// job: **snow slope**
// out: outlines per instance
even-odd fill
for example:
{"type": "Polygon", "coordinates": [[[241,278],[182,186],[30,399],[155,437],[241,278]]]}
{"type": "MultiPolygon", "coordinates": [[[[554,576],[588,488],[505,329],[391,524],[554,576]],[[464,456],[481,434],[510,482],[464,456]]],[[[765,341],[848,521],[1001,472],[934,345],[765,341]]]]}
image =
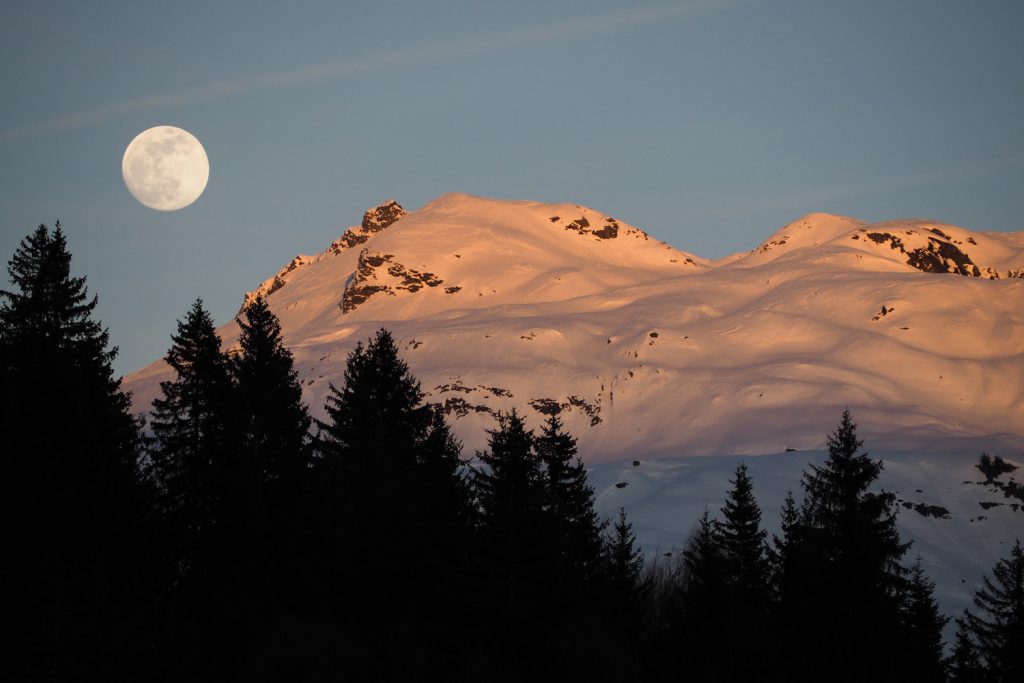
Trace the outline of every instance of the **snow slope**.
{"type": "MultiPolygon", "coordinates": [[[[865,452],[883,461],[884,468],[875,489],[894,493],[899,503],[897,522],[902,539],[914,542],[903,563],[910,566],[919,553],[927,574],[936,584],[936,596],[945,615],[957,615],[966,607],[973,607],[972,594],[999,559],[1007,557],[1014,538],[1024,538],[1024,501],[1006,495],[997,485],[987,483],[977,468],[978,453],[920,455],[913,452],[878,452],[865,443],[865,452]]],[[[762,524],[772,534],[779,534],[779,513],[787,491],[792,490],[797,501],[801,500],[800,476],[810,463],[821,464],[827,455],[822,451],[801,451],[752,456],[720,456],[649,460],[600,463],[589,467],[589,478],[597,493],[596,506],[603,518],[615,518],[620,507],[626,510],[638,539],[648,555],[671,563],[705,509],[718,519],[737,463],[746,462],[762,512],[762,524]]],[[[1024,458],[1006,458],[1019,469],[998,479],[1002,483],[1024,480],[1024,458]]],[[[951,643],[956,624],[947,626],[947,640],[951,643]]]]}
{"type": "MultiPolygon", "coordinates": [[[[391,330],[430,401],[443,404],[468,456],[482,447],[497,411],[518,408],[535,427],[549,414],[559,413],[588,461],[601,512],[610,517],[623,505],[636,524],[639,539],[651,554],[680,546],[703,507],[719,508],[737,460],[747,459],[768,527],[774,529],[785,490],[799,491],[800,473],[809,461],[820,462],[826,436],[849,406],[869,451],[887,460],[879,486],[899,494],[901,531],[916,544],[947,612],[958,611],[1015,535],[1024,535],[1024,509],[982,481],[974,465],[983,449],[1024,464],[1024,233],[983,233],[922,219],[870,224],[846,217],[812,213],[780,229],[751,252],[711,261],[683,252],[599,211],[576,205],[496,200],[450,193],[409,214],[392,200],[372,209],[320,254],[298,256],[253,291],[266,295],[296,360],[306,401],[319,416],[330,382],[339,382],[349,350],[383,326],[391,330]],[[942,507],[950,516],[925,516],[916,505],[942,507]]],[[[124,379],[138,410],[146,410],[171,371],[161,359],[124,379]]],[[[232,321],[219,329],[226,346],[234,348],[239,330],[232,321]]]]}
{"type": "MultiPolygon", "coordinates": [[[[1024,278],[1024,233],[981,233],[930,221],[912,220],[873,224],[826,214],[811,214],[783,228],[749,253],[712,262],[678,250],[600,212],[579,205],[495,200],[450,193],[409,214],[392,201],[375,208],[321,254],[299,257],[258,287],[282,322],[286,343],[293,349],[308,403],[319,412],[330,383],[340,378],[348,351],[382,325],[392,330],[429,400],[444,404],[469,453],[482,446],[495,412],[518,407],[534,424],[556,411],[580,440],[582,452],[593,462],[629,457],[749,454],[823,447],[825,431],[848,406],[875,448],[953,451],[964,438],[978,448],[1006,452],[1024,445],[1024,278]]],[[[145,410],[169,372],[161,360],[125,378],[140,410],[145,410]]],[[[219,330],[228,347],[235,343],[238,328],[232,321],[219,330]]]]}

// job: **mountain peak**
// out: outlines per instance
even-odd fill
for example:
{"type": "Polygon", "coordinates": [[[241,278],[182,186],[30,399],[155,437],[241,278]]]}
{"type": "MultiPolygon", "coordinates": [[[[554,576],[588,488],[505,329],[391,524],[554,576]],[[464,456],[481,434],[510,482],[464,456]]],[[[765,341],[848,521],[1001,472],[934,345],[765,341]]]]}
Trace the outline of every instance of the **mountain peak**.
{"type": "Polygon", "coordinates": [[[388,199],[364,212],[360,226],[352,226],[346,229],[340,237],[332,242],[322,253],[316,256],[298,255],[294,258],[273,276],[262,282],[256,289],[245,292],[241,311],[257,296],[269,297],[286,285],[294,271],[301,267],[315,263],[327,256],[340,254],[344,250],[363,244],[373,235],[391,226],[407,213],[395,199],[388,199]]]}
{"type": "Polygon", "coordinates": [[[1020,265],[1024,258],[1024,243],[1014,234],[976,232],[928,219],[902,219],[871,223],[848,217],[822,213],[811,213],[781,228],[747,255],[741,255],[725,261],[722,265],[759,266],[781,259],[791,262],[810,258],[845,269],[894,271],[915,270],[931,273],[947,273],[991,279],[1020,276],[1020,265]]]}
{"type": "MultiPolygon", "coordinates": [[[[330,383],[341,378],[348,350],[383,326],[391,330],[430,401],[442,405],[468,449],[482,447],[496,412],[515,408],[537,419],[556,413],[580,439],[581,451],[596,459],[654,454],[761,453],[788,447],[820,448],[824,430],[847,405],[862,420],[873,443],[895,448],[998,435],[999,444],[1024,445],[1020,338],[1024,338],[1024,280],[1009,275],[1024,273],[1024,233],[984,233],[921,219],[873,223],[822,213],[809,214],[781,228],[751,253],[713,263],[683,252],[604,212],[578,204],[492,199],[450,192],[409,213],[393,200],[375,206],[320,254],[296,257],[258,289],[280,320],[285,341],[293,351],[308,405],[320,413],[330,383]]],[[[160,362],[125,379],[143,410],[170,370],[160,362]]],[[[227,346],[234,344],[239,331],[233,321],[219,331],[227,346]]]]}

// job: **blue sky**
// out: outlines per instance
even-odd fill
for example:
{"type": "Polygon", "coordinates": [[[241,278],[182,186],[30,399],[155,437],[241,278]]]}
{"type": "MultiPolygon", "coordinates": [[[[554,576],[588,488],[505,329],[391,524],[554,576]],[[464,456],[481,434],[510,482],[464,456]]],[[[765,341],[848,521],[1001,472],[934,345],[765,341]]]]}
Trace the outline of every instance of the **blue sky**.
{"type": "Polygon", "coordinates": [[[588,204],[701,256],[716,257],[753,248],[776,228],[810,211],[829,211],[871,220],[925,216],[979,230],[1024,230],[1024,2],[767,0],[690,2],[295,2],[58,2],[5,0],[0,15],[0,254],[5,262],[34,225],[62,220],[74,255],[74,268],[100,297],[98,313],[122,351],[115,367],[126,373],[164,354],[177,318],[201,295],[220,324],[234,316],[244,294],[297,254],[321,250],[368,207],[392,196],[411,210],[446,192],[588,204]],[[158,213],[135,202],[122,183],[119,161],[134,135],[159,123],[185,127],[203,142],[213,167],[205,194],[182,212],[158,213]]]}

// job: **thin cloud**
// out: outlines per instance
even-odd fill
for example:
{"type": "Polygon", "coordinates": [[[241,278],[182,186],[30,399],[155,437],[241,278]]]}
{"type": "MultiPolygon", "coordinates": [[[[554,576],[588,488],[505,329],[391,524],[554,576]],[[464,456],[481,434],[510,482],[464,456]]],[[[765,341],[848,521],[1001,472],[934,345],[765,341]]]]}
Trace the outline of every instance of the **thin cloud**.
{"type": "Polygon", "coordinates": [[[549,42],[588,35],[604,34],[632,27],[664,21],[683,19],[721,9],[738,3],[731,0],[694,0],[686,2],[640,7],[593,16],[574,17],[551,25],[538,26],[442,42],[355,59],[307,66],[235,79],[218,80],[171,92],[117,102],[103,107],[72,113],[0,132],[0,140],[7,142],[36,137],[50,133],[97,124],[118,116],[136,112],[179,107],[229,96],[342,78],[377,70],[466,57],[532,44],[549,42]]]}

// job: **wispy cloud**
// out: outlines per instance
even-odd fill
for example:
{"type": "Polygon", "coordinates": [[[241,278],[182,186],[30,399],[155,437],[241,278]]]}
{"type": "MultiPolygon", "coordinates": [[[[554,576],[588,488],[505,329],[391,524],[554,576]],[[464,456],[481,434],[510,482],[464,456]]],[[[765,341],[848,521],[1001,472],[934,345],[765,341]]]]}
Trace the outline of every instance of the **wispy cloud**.
{"type": "Polygon", "coordinates": [[[355,59],[319,64],[231,79],[213,81],[175,91],[120,101],[101,107],[74,112],[0,132],[0,141],[9,142],[32,138],[55,132],[94,125],[124,114],[178,107],[235,95],[336,79],[379,70],[466,57],[528,45],[592,35],[606,34],[636,26],[689,18],[738,4],[735,0],[690,0],[670,4],[643,6],[591,16],[578,16],[552,24],[510,30],[449,41],[437,42],[414,48],[381,53],[355,59]]]}

